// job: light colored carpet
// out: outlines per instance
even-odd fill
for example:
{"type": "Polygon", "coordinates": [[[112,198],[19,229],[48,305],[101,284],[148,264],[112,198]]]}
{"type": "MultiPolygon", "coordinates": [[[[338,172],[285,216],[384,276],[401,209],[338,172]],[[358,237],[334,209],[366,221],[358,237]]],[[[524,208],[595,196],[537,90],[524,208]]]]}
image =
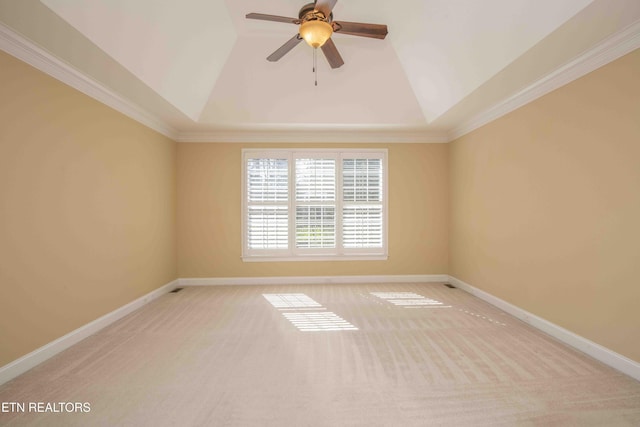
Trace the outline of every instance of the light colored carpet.
{"type": "Polygon", "coordinates": [[[1,387],[0,402],[90,402],[90,413],[0,413],[0,425],[17,426],[201,426],[472,426],[493,425],[516,426],[640,426],[640,383],[560,343],[459,289],[450,289],[441,284],[372,284],[368,285],[189,287],[166,295],[1,387]]]}

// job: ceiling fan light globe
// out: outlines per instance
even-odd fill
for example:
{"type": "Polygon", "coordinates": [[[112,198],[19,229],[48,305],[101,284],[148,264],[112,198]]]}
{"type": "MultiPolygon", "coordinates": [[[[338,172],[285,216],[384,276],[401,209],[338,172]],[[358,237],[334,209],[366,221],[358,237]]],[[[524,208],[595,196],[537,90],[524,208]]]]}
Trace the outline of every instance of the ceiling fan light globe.
{"type": "Polygon", "coordinates": [[[313,20],[311,21],[307,21],[302,23],[299,31],[300,35],[311,47],[316,48],[321,47],[331,36],[333,32],[332,26],[327,22],[319,20],[313,20]]]}

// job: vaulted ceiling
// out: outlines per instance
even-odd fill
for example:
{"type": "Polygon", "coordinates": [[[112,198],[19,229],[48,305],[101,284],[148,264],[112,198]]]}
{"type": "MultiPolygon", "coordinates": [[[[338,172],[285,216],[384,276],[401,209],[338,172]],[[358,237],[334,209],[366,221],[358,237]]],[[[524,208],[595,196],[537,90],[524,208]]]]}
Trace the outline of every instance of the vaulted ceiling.
{"type": "Polygon", "coordinates": [[[620,40],[636,42],[640,19],[640,3],[636,0],[408,0],[400,2],[360,0],[339,0],[333,11],[336,20],[387,24],[390,33],[384,41],[335,33],[333,39],[346,64],[333,71],[319,51],[318,86],[314,85],[311,48],[302,42],[278,62],[268,62],[265,58],[297,32],[296,25],[244,19],[247,13],[256,12],[296,18],[305,1],[211,0],[0,0],[0,15],[4,45],[17,39],[52,62],[69,70],[137,113],[178,140],[336,140],[392,138],[397,140],[444,141],[491,117],[491,112],[513,100],[574,66],[587,53],[619,46],[620,40]]]}

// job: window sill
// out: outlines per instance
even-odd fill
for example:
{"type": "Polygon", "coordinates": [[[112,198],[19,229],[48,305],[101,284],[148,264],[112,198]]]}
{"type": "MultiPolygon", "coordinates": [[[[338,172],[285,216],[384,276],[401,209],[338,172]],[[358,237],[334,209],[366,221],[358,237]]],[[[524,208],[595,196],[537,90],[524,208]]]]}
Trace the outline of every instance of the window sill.
{"type": "Polygon", "coordinates": [[[286,257],[262,256],[242,256],[242,262],[296,262],[337,261],[385,261],[388,259],[388,255],[355,255],[333,256],[324,256],[308,256],[286,257]]]}

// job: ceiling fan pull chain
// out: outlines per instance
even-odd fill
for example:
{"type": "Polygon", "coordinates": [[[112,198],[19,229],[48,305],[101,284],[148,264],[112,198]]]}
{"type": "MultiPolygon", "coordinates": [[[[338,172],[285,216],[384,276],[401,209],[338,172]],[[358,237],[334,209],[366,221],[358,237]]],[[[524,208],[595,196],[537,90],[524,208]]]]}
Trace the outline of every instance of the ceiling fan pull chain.
{"type": "Polygon", "coordinates": [[[315,80],[315,86],[319,85],[318,84],[317,79],[317,48],[314,48],[313,51],[313,69],[315,80]]]}

